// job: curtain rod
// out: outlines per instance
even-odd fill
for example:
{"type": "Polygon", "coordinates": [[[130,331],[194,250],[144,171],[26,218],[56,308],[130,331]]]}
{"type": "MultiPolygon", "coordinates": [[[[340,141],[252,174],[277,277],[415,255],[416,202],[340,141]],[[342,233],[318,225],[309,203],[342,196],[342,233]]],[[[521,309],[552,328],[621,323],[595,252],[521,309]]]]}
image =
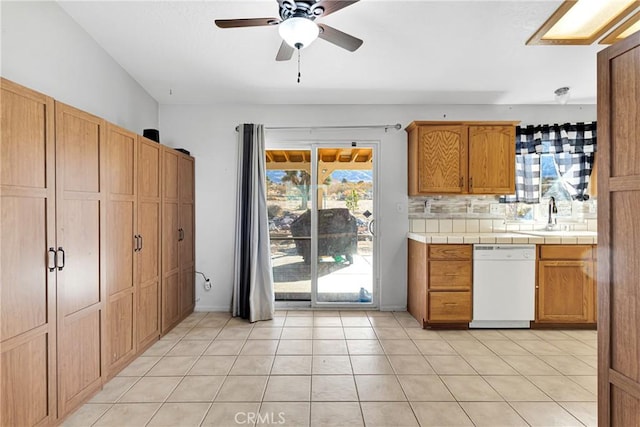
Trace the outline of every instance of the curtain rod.
{"type": "MultiPolygon", "coordinates": [[[[307,130],[311,131],[316,130],[334,130],[357,129],[384,129],[386,133],[390,129],[400,130],[402,127],[400,123],[393,125],[365,125],[343,126],[265,126],[264,129],[267,130],[307,130]]],[[[234,129],[239,132],[239,125],[234,129]]]]}

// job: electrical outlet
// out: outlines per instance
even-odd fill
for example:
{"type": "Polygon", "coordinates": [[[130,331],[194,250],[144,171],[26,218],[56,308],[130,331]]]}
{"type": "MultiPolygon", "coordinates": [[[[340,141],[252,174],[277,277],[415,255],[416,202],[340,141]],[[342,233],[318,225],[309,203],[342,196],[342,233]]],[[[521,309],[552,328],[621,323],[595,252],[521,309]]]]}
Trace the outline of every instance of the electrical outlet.
{"type": "Polygon", "coordinates": [[[500,204],[496,203],[492,203],[491,205],[490,203],[490,214],[493,215],[501,215],[501,213],[500,204]]]}

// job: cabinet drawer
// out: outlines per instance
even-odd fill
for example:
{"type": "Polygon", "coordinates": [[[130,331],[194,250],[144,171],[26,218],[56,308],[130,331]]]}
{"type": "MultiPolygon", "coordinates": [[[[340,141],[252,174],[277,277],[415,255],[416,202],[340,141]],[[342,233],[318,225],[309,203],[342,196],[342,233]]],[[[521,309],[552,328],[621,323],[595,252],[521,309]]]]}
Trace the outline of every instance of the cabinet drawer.
{"type": "Polygon", "coordinates": [[[591,259],[593,255],[593,247],[590,245],[540,245],[540,259],[565,260],[574,260],[591,259]]]}
{"type": "Polygon", "coordinates": [[[471,260],[472,256],[472,245],[460,245],[445,244],[441,245],[429,245],[428,254],[428,258],[433,259],[462,259],[471,260]]]}
{"type": "Polygon", "coordinates": [[[429,309],[428,311],[429,321],[438,322],[467,322],[471,321],[471,292],[429,292],[428,299],[429,309]]]}
{"type": "Polygon", "coordinates": [[[472,265],[471,261],[429,261],[429,289],[471,289],[472,265]]]}

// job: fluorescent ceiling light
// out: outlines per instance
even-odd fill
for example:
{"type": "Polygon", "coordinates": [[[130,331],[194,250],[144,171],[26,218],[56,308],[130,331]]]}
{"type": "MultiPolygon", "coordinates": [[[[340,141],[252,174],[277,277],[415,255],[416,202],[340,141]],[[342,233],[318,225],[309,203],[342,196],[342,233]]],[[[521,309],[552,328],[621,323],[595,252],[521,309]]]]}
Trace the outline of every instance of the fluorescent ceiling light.
{"type": "Polygon", "coordinates": [[[612,44],[623,39],[636,32],[640,31],[640,11],[635,14],[600,41],[600,44],[612,44]]]}
{"type": "Polygon", "coordinates": [[[529,40],[526,44],[591,44],[636,9],[640,4],[637,0],[565,0],[560,6],[529,40]]]}

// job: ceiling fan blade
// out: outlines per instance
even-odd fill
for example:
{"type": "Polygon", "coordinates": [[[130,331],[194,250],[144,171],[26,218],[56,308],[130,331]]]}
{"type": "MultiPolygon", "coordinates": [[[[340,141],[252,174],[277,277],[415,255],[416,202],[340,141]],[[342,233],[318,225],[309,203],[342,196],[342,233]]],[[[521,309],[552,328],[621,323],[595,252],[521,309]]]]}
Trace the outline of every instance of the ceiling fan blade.
{"type": "Polygon", "coordinates": [[[342,1],[326,0],[322,0],[314,5],[314,9],[321,7],[324,11],[321,16],[326,16],[353,4],[358,2],[360,0],[342,1]]]}
{"type": "Polygon", "coordinates": [[[294,48],[293,48],[283,40],[280,47],[276,57],[276,61],[286,61],[291,59],[293,55],[294,52],[294,48]]]}
{"type": "Polygon", "coordinates": [[[362,40],[343,32],[325,24],[317,24],[322,29],[318,37],[321,38],[340,47],[352,52],[356,50],[363,44],[362,40]]]}
{"type": "Polygon", "coordinates": [[[229,19],[215,20],[215,24],[220,28],[231,28],[248,27],[263,26],[276,25],[280,23],[280,19],[276,18],[252,18],[248,19],[229,19]]]}

